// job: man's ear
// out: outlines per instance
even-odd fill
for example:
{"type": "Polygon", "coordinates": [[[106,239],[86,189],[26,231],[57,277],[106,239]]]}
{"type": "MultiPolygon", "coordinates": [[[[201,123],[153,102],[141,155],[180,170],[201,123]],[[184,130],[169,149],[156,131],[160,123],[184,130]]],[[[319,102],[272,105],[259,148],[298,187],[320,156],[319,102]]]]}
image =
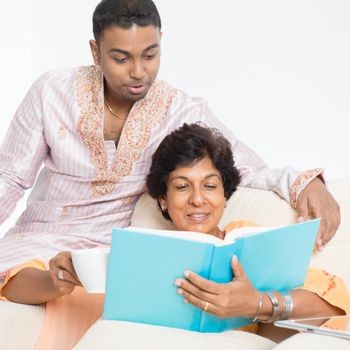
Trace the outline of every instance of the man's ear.
{"type": "Polygon", "coordinates": [[[99,65],[100,63],[100,52],[99,47],[96,41],[91,39],[89,42],[90,47],[94,62],[95,65],[99,65]]]}

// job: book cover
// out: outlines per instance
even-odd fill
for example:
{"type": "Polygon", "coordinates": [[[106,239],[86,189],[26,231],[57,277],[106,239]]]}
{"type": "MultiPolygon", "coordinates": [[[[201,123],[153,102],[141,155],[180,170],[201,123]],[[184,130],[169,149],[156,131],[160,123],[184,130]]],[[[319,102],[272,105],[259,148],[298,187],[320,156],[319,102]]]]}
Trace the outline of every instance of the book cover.
{"type": "Polygon", "coordinates": [[[130,229],[113,228],[109,262],[104,310],[104,320],[122,320],[171,327],[203,332],[219,332],[227,329],[239,327],[250,323],[251,319],[240,317],[221,319],[183,302],[183,297],[177,294],[177,288],[174,284],[175,278],[182,278],[184,270],[190,270],[204,277],[219,283],[226,283],[232,280],[231,259],[233,255],[237,256],[254,287],[260,290],[287,290],[303,285],[315,241],[320,220],[316,219],[300,223],[274,228],[249,228],[237,229],[227,234],[224,241],[212,236],[200,233],[141,229],[130,229]]]}

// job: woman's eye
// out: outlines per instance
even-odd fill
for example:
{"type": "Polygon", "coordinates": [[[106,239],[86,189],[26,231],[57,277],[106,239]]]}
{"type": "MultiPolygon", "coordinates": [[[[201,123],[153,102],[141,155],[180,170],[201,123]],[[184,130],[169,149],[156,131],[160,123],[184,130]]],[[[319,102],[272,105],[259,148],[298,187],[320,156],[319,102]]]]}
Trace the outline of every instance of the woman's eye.
{"type": "Polygon", "coordinates": [[[155,57],[154,53],[153,55],[145,55],[144,58],[147,58],[145,59],[150,60],[155,57]]]}
{"type": "Polygon", "coordinates": [[[176,190],[181,191],[183,191],[187,189],[188,187],[189,186],[185,184],[183,185],[179,185],[175,186],[176,190]]]}

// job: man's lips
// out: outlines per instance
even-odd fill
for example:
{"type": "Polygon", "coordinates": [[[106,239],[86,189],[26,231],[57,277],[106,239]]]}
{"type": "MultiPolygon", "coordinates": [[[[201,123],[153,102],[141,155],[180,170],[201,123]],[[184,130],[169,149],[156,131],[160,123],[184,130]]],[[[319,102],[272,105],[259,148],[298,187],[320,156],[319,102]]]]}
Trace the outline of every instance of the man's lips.
{"type": "Polygon", "coordinates": [[[146,85],[144,84],[139,84],[137,85],[127,86],[128,91],[132,94],[137,95],[141,94],[145,91],[146,87],[146,85]]]}

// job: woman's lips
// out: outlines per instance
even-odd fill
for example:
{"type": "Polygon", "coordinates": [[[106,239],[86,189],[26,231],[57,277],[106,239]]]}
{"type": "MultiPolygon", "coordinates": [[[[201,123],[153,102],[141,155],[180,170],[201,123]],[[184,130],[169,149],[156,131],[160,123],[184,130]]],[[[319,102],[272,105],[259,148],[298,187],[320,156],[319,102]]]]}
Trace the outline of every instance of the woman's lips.
{"type": "Polygon", "coordinates": [[[209,213],[205,213],[199,212],[201,213],[191,213],[187,215],[190,219],[190,220],[194,221],[199,222],[206,220],[210,214],[209,213]]]}
{"type": "Polygon", "coordinates": [[[143,93],[145,90],[145,85],[135,85],[133,86],[128,86],[127,88],[130,93],[135,95],[139,95],[143,93]]]}

